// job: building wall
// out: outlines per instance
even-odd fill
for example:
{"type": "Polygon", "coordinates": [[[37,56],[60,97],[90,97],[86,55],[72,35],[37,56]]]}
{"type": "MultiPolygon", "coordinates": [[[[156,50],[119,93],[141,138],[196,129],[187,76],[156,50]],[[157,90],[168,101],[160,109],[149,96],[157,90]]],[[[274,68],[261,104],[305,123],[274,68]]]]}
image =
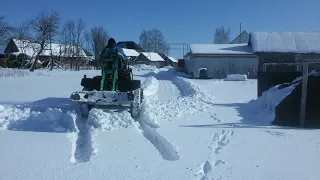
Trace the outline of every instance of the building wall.
{"type": "Polygon", "coordinates": [[[256,71],[258,67],[258,58],[254,57],[255,58],[239,57],[222,57],[218,58],[208,57],[198,57],[196,58],[192,58],[186,62],[187,71],[193,75],[196,79],[199,75],[199,69],[202,68],[207,68],[208,73],[209,77],[214,78],[222,78],[226,77],[226,75],[230,74],[234,74],[238,73],[242,74],[251,75],[256,72],[256,71]]]}

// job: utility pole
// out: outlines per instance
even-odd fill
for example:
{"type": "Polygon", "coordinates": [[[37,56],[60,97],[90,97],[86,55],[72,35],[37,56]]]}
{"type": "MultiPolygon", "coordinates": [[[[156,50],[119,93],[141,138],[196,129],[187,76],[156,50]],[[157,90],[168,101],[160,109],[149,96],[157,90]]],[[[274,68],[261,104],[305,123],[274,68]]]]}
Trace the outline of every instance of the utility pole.
{"type": "Polygon", "coordinates": [[[241,22],[240,23],[240,32],[239,36],[240,40],[239,38],[239,43],[241,43],[241,35],[242,31],[241,22]]]}

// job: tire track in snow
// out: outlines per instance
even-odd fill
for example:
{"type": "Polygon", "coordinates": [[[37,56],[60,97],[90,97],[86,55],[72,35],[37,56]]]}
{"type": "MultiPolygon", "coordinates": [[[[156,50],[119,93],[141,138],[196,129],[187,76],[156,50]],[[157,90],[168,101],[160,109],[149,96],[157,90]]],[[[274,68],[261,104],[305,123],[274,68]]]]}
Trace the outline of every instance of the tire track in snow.
{"type": "Polygon", "coordinates": [[[95,150],[93,138],[91,132],[92,134],[91,124],[88,118],[82,118],[78,115],[74,113],[73,120],[74,118],[74,123],[76,126],[76,132],[69,134],[69,139],[71,140],[72,144],[72,151],[71,162],[76,164],[79,163],[83,163],[88,162],[91,160],[91,156],[95,154],[95,150]]]}

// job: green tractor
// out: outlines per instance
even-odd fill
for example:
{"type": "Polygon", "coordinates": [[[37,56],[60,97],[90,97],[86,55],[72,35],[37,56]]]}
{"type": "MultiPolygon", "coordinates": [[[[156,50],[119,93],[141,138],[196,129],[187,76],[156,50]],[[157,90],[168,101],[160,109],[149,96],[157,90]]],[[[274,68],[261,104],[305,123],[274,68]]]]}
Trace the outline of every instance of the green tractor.
{"type": "Polygon", "coordinates": [[[141,87],[141,81],[133,79],[132,69],[128,65],[127,63],[122,63],[120,59],[118,51],[115,49],[109,48],[102,56],[102,70],[101,76],[96,76],[92,78],[88,78],[85,74],[81,81],[81,84],[83,88],[82,91],[73,92],[70,97],[72,101],[80,103],[80,107],[81,113],[83,117],[88,117],[89,111],[93,108],[108,109],[118,109],[125,108],[130,110],[131,116],[135,119],[139,117],[140,115],[141,104],[143,99],[143,91],[141,87]],[[125,68],[120,69],[123,65],[125,68]]]}

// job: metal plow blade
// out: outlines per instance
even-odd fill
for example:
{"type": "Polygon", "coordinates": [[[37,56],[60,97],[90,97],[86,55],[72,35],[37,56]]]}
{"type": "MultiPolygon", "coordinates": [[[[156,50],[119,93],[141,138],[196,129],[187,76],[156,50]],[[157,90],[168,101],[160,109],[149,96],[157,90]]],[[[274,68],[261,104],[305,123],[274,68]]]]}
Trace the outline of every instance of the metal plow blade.
{"type": "Polygon", "coordinates": [[[94,106],[109,106],[130,105],[133,99],[133,95],[130,93],[124,92],[104,91],[79,91],[71,94],[70,99],[75,102],[81,103],[82,104],[86,104],[94,106]]]}

